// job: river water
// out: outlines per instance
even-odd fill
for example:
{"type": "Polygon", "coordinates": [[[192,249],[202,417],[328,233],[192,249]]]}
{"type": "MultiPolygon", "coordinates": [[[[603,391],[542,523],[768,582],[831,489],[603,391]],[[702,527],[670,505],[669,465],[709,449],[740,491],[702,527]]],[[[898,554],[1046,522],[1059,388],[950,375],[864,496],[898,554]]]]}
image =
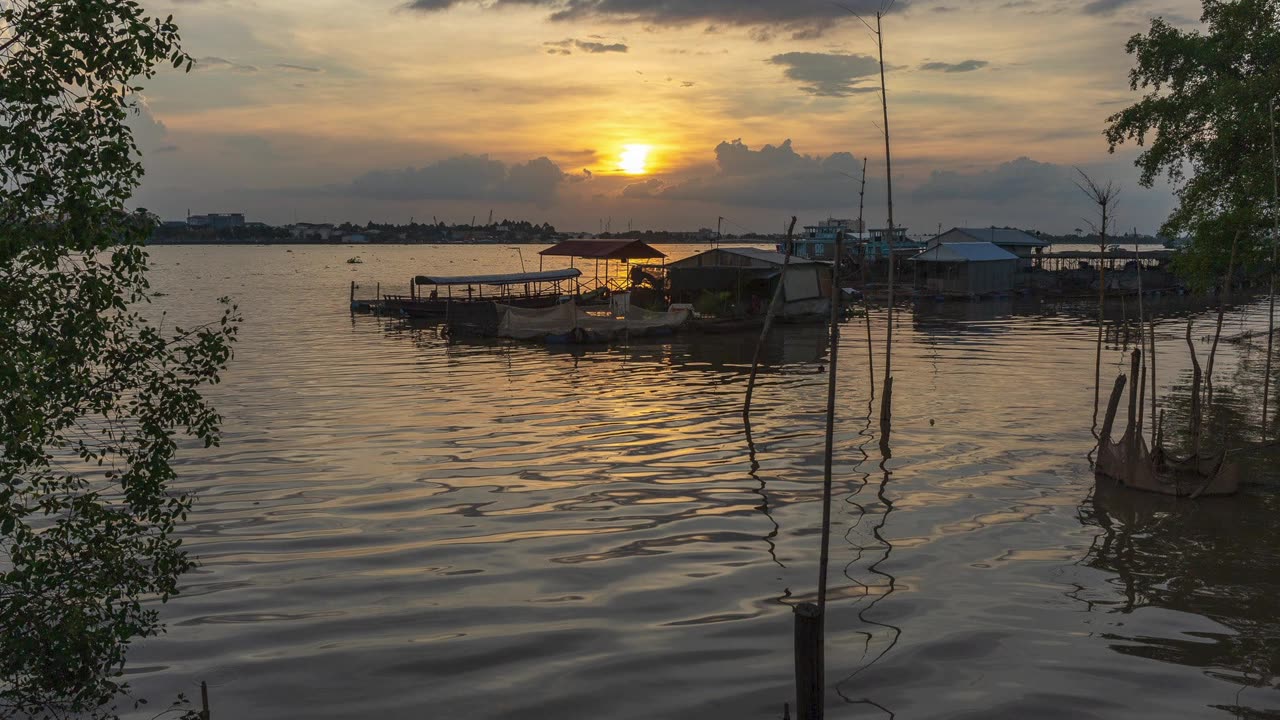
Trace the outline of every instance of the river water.
{"type": "MultiPolygon", "coordinates": [[[[135,646],[128,679],[153,707],[208,680],[214,718],[647,718],[778,718],[793,694],[791,603],[813,599],[816,583],[828,345],[824,328],[782,328],[768,345],[748,445],[740,414],[754,336],[678,337],[611,348],[561,348],[501,343],[447,344],[431,329],[347,312],[348,287],[395,289],[415,273],[459,274],[536,268],[536,248],[440,246],[296,247],[153,247],[155,308],[177,324],[216,319],[218,296],[231,295],[246,316],[232,368],[210,394],[225,417],[223,445],[183,453],[180,485],[199,496],[183,537],[202,563],[163,611],[169,633],[135,646]]],[[[1089,463],[1096,308],[1006,302],[933,304],[898,314],[895,342],[895,413],[890,460],[878,449],[863,320],[846,324],[841,342],[827,657],[829,718],[1157,718],[1280,717],[1280,494],[1275,460],[1249,460],[1245,494],[1195,503],[1096,490],[1089,463]]],[[[1190,314],[1204,362],[1213,314],[1184,298],[1160,301],[1158,379],[1172,424],[1185,415],[1189,360],[1183,335],[1190,314]]],[[[1264,350],[1224,343],[1217,362],[1219,418],[1256,439],[1264,350]]],[[[1255,302],[1228,311],[1225,334],[1265,326],[1265,305],[1255,302]]],[[[1117,338],[1104,351],[1105,387],[1126,360],[1117,338]]],[[[877,386],[883,362],[884,312],[872,317],[877,386]]]]}

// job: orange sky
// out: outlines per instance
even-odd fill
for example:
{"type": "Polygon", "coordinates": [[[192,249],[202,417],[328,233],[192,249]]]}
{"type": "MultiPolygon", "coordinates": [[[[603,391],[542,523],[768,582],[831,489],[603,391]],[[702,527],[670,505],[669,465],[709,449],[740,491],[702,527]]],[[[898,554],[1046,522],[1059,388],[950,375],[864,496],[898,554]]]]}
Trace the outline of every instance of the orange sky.
{"type": "MultiPolygon", "coordinates": [[[[462,221],[494,209],[500,215],[550,221],[562,228],[594,229],[605,216],[641,228],[696,229],[723,215],[750,229],[774,231],[793,213],[810,222],[829,213],[856,215],[856,174],[863,156],[869,159],[868,219],[874,226],[883,215],[884,159],[874,41],[861,22],[827,2],[761,0],[491,0],[483,6],[463,0],[345,3],[329,0],[223,1],[151,6],[154,13],[173,13],[199,69],[187,75],[167,71],[145,86],[146,114],[136,122],[149,174],[137,201],[169,218],[191,211],[243,211],[265,221],[407,221],[410,216],[462,221]],[[627,146],[649,146],[643,174],[622,170],[627,146]]],[[[920,231],[943,225],[1016,224],[1063,232],[1080,226],[1088,205],[1069,184],[1070,167],[1077,165],[1127,186],[1121,224],[1154,231],[1170,205],[1167,191],[1141,191],[1136,185],[1130,149],[1109,157],[1101,133],[1106,117],[1130,98],[1124,41],[1156,15],[1193,25],[1199,5],[1191,0],[899,1],[884,23],[898,214],[920,231]]],[[[877,0],[857,0],[852,6],[874,9],[877,0]]]]}

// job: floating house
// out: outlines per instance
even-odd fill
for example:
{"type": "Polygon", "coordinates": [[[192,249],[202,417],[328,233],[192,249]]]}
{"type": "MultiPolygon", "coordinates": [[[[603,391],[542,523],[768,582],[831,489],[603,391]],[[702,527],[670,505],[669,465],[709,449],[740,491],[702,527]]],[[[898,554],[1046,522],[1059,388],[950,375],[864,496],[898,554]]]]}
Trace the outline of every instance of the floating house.
{"type": "Polygon", "coordinates": [[[754,248],[729,247],[713,249],[666,265],[671,303],[692,305],[700,314],[728,318],[759,318],[764,316],[778,283],[783,281],[783,266],[787,263],[781,317],[790,320],[825,318],[829,312],[832,293],[830,263],[795,257],[788,264],[782,253],[754,248]]]}
{"type": "Polygon", "coordinates": [[[829,218],[817,225],[804,226],[802,237],[793,240],[792,252],[794,256],[813,260],[833,260],[835,256],[835,247],[838,234],[844,233],[844,246],[848,248],[860,242],[865,242],[870,236],[861,231],[856,220],[829,218]]]}
{"type": "Polygon", "coordinates": [[[990,228],[953,228],[933,238],[926,243],[926,249],[941,244],[950,244],[984,242],[993,244],[1003,250],[1016,256],[1019,260],[1018,267],[1020,271],[1028,271],[1032,269],[1035,256],[1049,246],[1048,242],[1018,229],[988,227],[990,228]]]}
{"type": "Polygon", "coordinates": [[[916,269],[916,285],[926,294],[938,296],[965,297],[1005,294],[1013,289],[1019,261],[1017,256],[989,242],[950,242],[936,244],[911,259],[916,269]]]}

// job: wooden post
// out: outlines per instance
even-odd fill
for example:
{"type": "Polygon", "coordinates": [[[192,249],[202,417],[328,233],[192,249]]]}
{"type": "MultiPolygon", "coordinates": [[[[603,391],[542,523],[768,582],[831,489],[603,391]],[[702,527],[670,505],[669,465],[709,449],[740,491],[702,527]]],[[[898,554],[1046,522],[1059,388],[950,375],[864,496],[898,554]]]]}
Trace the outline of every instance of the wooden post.
{"type": "Polygon", "coordinates": [[[1149,362],[1151,369],[1150,377],[1151,383],[1151,418],[1152,426],[1151,430],[1152,438],[1151,444],[1153,453],[1158,445],[1157,439],[1158,433],[1157,408],[1156,350],[1155,323],[1154,317],[1150,319],[1148,336],[1149,340],[1149,362]]]}
{"type": "Polygon", "coordinates": [[[1101,431],[1099,436],[1100,440],[1100,444],[1104,442],[1110,442],[1115,418],[1126,382],[1126,378],[1123,374],[1116,379],[1108,404],[1101,431]]]}
{"type": "MultiPolygon", "coordinates": [[[[840,340],[839,317],[840,308],[838,288],[839,260],[832,268],[832,294],[830,312],[830,366],[828,372],[828,389],[823,481],[823,514],[818,585],[818,605],[820,613],[824,613],[827,593],[830,531],[831,525],[831,501],[833,489],[833,462],[838,362],[838,355],[840,340]]],[[[835,244],[837,260],[842,252],[843,230],[837,230],[835,244]]]]}
{"type": "Polygon", "coordinates": [[[354,303],[354,294],[356,287],[355,281],[353,279],[350,283],[350,295],[349,299],[351,303],[354,303]]]}
{"type": "Polygon", "coordinates": [[[797,712],[797,720],[819,720],[823,717],[824,671],[823,644],[823,616],[817,605],[810,603],[803,603],[793,607],[794,623],[794,640],[797,712]]]}
{"type": "Polygon", "coordinates": [[[202,708],[200,714],[201,720],[210,720],[210,712],[209,707],[207,683],[203,680],[201,683],[201,704],[202,708]]]}
{"type": "Polygon", "coordinates": [[[1138,393],[1142,384],[1140,377],[1141,351],[1134,349],[1131,354],[1131,376],[1134,381],[1130,386],[1129,393],[1129,411],[1125,435],[1124,434],[1125,448],[1126,482],[1130,482],[1136,476],[1137,466],[1138,435],[1140,431],[1138,423],[1139,402],[1138,393]]]}

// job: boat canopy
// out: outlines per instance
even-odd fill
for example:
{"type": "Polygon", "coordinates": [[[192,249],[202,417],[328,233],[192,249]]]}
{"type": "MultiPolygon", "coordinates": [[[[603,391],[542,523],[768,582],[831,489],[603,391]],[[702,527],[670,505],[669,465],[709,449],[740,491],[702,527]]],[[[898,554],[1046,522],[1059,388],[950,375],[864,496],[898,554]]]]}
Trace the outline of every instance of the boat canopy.
{"type": "Polygon", "coordinates": [[[579,240],[567,240],[540,252],[541,256],[563,256],[593,259],[621,260],[666,258],[665,254],[639,240],[626,240],[577,239],[579,240]]]}
{"type": "Polygon", "coordinates": [[[463,285],[488,285],[495,286],[518,285],[537,282],[555,282],[575,279],[581,276],[581,270],[574,268],[523,273],[462,276],[451,277],[437,276],[416,276],[414,281],[416,285],[454,286],[463,285]]]}

